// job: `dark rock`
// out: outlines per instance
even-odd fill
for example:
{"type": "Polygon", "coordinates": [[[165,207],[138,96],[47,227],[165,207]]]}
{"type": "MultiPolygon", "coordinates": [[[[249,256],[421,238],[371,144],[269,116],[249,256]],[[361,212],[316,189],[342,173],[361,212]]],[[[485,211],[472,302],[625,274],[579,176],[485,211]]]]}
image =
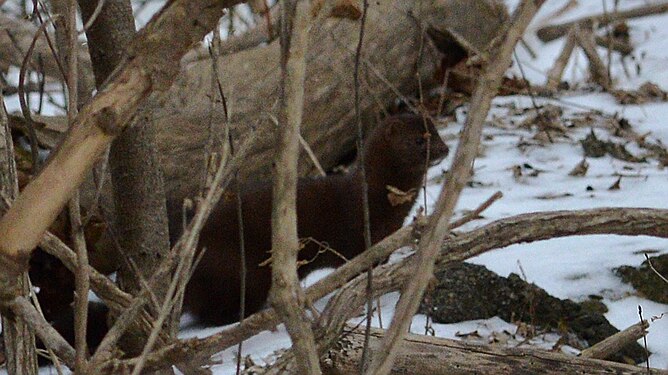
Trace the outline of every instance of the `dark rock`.
{"type": "MultiPolygon", "coordinates": [[[[572,333],[591,346],[619,331],[601,314],[601,301],[592,300],[581,303],[559,299],[548,294],[545,290],[524,281],[516,274],[512,274],[507,278],[498,275],[483,266],[466,263],[462,263],[453,266],[435,275],[438,281],[436,286],[421,305],[420,312],[426,314],[430,309],[433,321],[439,323],[452,323],[470,320],[491,318],[497,316],[509,322],[521,322],[529,324],[543,331],[554,331],[567,334],[572,333]]],[[[644,349],[638,343],[631,343],[620,352],[607,359],[627,363],[639,363],[645,359],[644,349]]]]}
{"type": "Polygon", "coordinates": [[[668,254],[652,257],[642,263],[639,267],[623,266],[615,269],[615,273],[625,282],[631,284],[641,296],[659,303],[668,304],[668,285],[650,268],[649,261],[660,275],[668,275],[668,254]]]}

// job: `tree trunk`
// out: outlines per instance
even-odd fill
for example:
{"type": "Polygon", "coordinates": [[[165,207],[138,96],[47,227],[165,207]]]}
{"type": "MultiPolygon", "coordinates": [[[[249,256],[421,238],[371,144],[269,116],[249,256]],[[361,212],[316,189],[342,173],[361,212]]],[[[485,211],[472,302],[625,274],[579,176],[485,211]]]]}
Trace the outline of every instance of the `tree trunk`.
{"type": "MultiPolygon", "coordinates": [[[[169,248],[165,199],[162,176],[159,166],[154,137],[154,129],[145,120],[145,110],[139,109],[136,122],[119,136],[112,144],[110,152],[110,164],[116,213],[113,234],[116,238],[127,261],[121,261],[119,273],[119,283],[123,290],[136,294],[141,288],[139,277],[148,280],[169,248]]],[[[122,60],[126,49],[135,35],[134,19],[132,13],[132,8],[129,0],[107,0],[96,20],[86,32],[98,90],[122,60]]],[[[129,353],[139,354],[149,333],[132,330],[121,342],[124,350],[129,353]]],[[[97,6],[97,2],[79,1],[83,18],[89,19],[97,6]]],[[[169,280],[165,280],[163,284],[152,291],[161,301],[164,296],[169,280]]]]}
{"type": "MultiPolygon", "coordinates": [[[[34,374],[37,370],[34,331],[19,319],[13,319],[3,315],[2,320],[2,327],[7,370],[9,374],[34,374]]],[[[3,96],[0,90],[0,199],[13,200],[18,193],[17,177],[12,138],[8,123],[8,119],[3,96]]],[[[30,293],[27,273],[24,273],[17,281],[18,288],[25,297],[30,293]]],[[[0,208],[5,206],[1,203],[0,208]]]]}

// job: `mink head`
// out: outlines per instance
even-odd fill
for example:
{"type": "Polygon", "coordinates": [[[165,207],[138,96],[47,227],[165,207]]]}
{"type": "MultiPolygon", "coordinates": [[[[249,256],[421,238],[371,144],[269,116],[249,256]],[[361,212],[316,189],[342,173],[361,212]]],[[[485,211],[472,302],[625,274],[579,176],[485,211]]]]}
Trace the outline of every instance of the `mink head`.
{"type": "Polygon", "coordinates": [[[420,175],[424,173],[424,168],[428,159],[430,165],[435,165],[448,155],[448,147],[441,139],[432,121],[419,115],[407,114],[402,114],[389,117],[371,133],[366,147],[367,155],[367,167],[379,166],[378,159],[384,159],[384,167],[393,169],[397,172],[409,173],[414,172],[420,175]]]}

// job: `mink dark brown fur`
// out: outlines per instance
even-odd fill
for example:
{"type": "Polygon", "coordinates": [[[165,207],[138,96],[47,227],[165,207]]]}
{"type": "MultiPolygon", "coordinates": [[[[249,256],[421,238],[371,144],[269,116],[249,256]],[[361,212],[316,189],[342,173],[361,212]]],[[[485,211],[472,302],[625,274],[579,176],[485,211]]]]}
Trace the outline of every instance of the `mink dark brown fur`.
{"type": "MultiPolygon", "coordinates": [[[[433,124],[420,116],[403,114],[389,117],[368,136],[363,149],[368,190],[372,242],[376,243],[401,227],[414,202],[428,166],[441,160],[448,154],[448,147],[440,138],[433,124]],[[391,200],[390,195],[400,199],[391,200]]],[[[298,181],[298,235],[306,244],[299,254],[299,260],[308,261],[299,268],[300,278],[317,268],[336,267],[345,262],[340,256],[350,259],[364,251],[363,228],[362,177],[360,168],[354,168],[349,174],[314,178],[303,178],[298,181]],[[321,251],[325,245],[335,251],[321,251]]],[[[237,200],[235,194],[227,193],[215,208],[200,235],[199,249],[206,249],[187,287],[183,307],[204,325],[219,325],[238,321],[240,306],[240,276],[239,223],[237,219],[237,200]]],[[[254,182],[241,187],[241,195],[247,271],[245,312],[248,316],[264,307],[271,284],[270,265],[260,266],[270,257],[271,237],[271,182],[254,182]]],[[[40,298],[46,302],[45,315],[69,342],[73,342],[71,295],[73,288],[73,277],[61,264],[52,271],[54,259],[37,256],[33,261],[33,271],[39,270],[42,274],[40,298]],[[54,278],[63,282],[54,285],[54,278]],[[68,274],[55,275],[59,270],[68,274]]],[[[95,349],[106,332],[106,308],[98,303],[91,303],[90,310],[88,345],[95,349]]],[[[180,237],[182,222],[181,203],[168,200],[170,232],[172,244],[180,237]]]]}
{"type": "MultiPolygon", "coordinates": [[[[428,153],[431,164],[443,159],[448,154],[448,147],[441,139],[432,123],[420,116],[403,114],[390,117],[372,131],[364,146],[366,178],[368,185],[371,237],[374,244],[401,227],[413,204],[426,172],[428,153]],[[402,203],[390,202],[388,185],[408,194],[402,203]]],[[[359,167],[348,174],[299,179],[297,197],[298,235],[305,245],[299,254],[299,260],[308,261],[299,268],[300,278],[318,268],[339,266],[345,261],[331,251],[318,252],[323,244],[349,260],[364,251],[363,227],[362,176],[359,167]]],[[[186,289],[184,307],[203,323],[217,325],[239,321],[241,266],[239,242],[239,223],[237,219],[237,200],[235,194],[227,194],[215,208],[201,233],[199,246],[206,250],[186,289]]],[[[241,188],[243,224],[247,271],[246,278],[245,312],[250,314],[261,309],[265,304],[271,284],[271,271],[268,265],[259,265],[270,257],[271,239],[271,183],[264,182],[249,184],[241,188]]],[[[173,243],[178,237],[182,214],[173,202],[170,206],[170,231],[173,243]]]]}

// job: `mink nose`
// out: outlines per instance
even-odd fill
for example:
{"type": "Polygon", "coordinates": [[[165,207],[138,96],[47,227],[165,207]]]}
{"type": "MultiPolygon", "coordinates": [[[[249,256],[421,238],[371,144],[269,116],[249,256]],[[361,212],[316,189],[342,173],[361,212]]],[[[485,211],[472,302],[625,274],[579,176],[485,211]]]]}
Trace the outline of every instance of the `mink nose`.
{"type": "Polygon", "coordinates": [[[439,135],[436,139],[431,142],[430,153],[430,166],[437,164],[441,161],[448,155],[449,149],[447,145],[443,142],[439,135]]]}

